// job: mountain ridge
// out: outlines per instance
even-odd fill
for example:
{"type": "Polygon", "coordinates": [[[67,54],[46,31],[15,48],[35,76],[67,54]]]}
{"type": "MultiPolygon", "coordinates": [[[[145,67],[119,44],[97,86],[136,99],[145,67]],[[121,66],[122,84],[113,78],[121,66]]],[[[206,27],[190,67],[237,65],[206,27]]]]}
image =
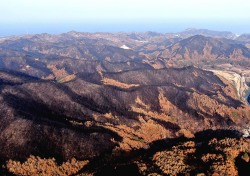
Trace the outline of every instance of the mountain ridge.
{"type": "Polygon", "coordinates": [[[179,174],[194,174],[204,173],[211,175],[217,172],[221,174],[228,173],[226,169],[232,173],[240,173],[248,167],[249,144],[248,126],[250,122],[250,107],[242,97],[249,85],[250,71],[249,73],[250,59],[249,50],[242,41],[198,35],[187,37],[174,34],[161,34],[152,32],[142,33],[83,33],[73,31],[58,35],[41,34],[8,39],[0,41],[0,161],[6,174],[32,175],[37,174],[42,163],[48,168],[47,174],[62,172],[77,174],[86,174],[95,175],[107,173],[110,175],[131,169],[131,173],[145,175],[156,173],[164,175],[172,173],[179,174]],[[245,86],[244,91],[239,94],[241,86],[245,86]],[[199,167],[196,163],[202,163],[199,167]]]}

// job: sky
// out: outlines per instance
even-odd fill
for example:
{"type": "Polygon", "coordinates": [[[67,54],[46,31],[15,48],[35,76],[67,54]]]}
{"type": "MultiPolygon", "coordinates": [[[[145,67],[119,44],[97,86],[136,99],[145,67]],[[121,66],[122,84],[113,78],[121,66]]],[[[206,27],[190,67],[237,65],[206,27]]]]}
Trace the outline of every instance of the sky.
{"type": "Polygon", "coordinates": [[[60,33],[72,30],[86,32],[110,32],[129,31],[133,32],[138,31],[175,32],[183,30],[186,28],[205,28],[213,30],[222,30],[231,31],[237,33],[250,33],[250,0],[0,0],[0,36],[9,35],[13,35],[29,33],[60,33]]]}

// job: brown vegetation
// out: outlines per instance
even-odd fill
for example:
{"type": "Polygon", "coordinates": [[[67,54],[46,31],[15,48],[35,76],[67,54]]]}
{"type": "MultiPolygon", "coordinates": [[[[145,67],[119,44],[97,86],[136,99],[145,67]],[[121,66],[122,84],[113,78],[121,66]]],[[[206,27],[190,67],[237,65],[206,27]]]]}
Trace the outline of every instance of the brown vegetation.
{"type": "Polygon", "coordinates": [[[243,45],[231,40],[217,39],[209,37],[195,36],[185,39],[189,34],[182,38],[170,34],[146,33],[119,33],[115,34],[107,33],[98,33],[94,34],[71,32],[54,36],[46,34],[37,35],[7,40],[0,43],[1,58],[0,67],[23,72],[37,77],[35,78],[18,72],[8,71],[0,71],[0,157],[8,161],[5,167],[9,173],[24,175],[51,175],[88,174],[103,174],[105,170],[119,170],[131,168],[135,171],[140,171],[142,175],[176,175],[180,174],[199,175],[205,174],[210,175],[236,175],[242,173],[242,169],[249,165],[249,140],[237,138],[220,138],[215,135],[213,140],[204,135],[201,141],[197,139],[197,133],[210,129],[236,129],[240,131],[250,122],[250,109],[237,95],[239,86],[210,72],[188,65],[193,64],[199,67],[209,65],[214,68],[220,63],[222,68],[236,65],[243,65],[243,69],[247,70],[249,65],[250,51],[243,45]],[[122,45],[130,46],[132,50],[125,50],[118,47],[122,45]],[[57,164],[54,159],[40,159],[54,157],[64,164],[57,164]],[[36,154],[36,157],[32,156],[28,159],[29,154],[36,154]],[[8,160],[16,157],[16,161],[8,160]],[[19,159],[26,162],[18,162],[19,159]],[[179,68],[168,68],[175,66],[179,68]]]}
{"type": "Polygon", "coordinates": [[[127,89],[140,86],[139,84],[128,84],[120,82],[116,80],[104,77],[102,81],[104,83],[102,84],[109,85],[119,87],[125,89],[127,89]]]}
{"type": "MultiPolygon", "coordinates": [[[[217,174],[220,175],[224,175],[237,176],[239,167],[235,161],[237,157],[247,158],[246,152],[249,152],[249,148],[247,147],[249,140],[248,141],[241,139],[227,138],[219,140],[214,138],[207,143],[196,143],[192,141],[185,142],[178,145],[174,146],[169,150],[158,152],[153,156],[153,161],[157,167],[162,173],[169,175],[188,174],[192,173],[207,175],[213,175],[217,174]],[[245,154],[241,155],[242,152],[245,152],[245,154]]],[[[147,172],[144,168],[144,173],[148,173],[147,172]]],[[[250,168],[250,162],[248,166],[250,168]]]]}
{"type": "Polygon", "coordinates": [[[32,176],[40,175],[38,176],[56,175],[65,176],[75,174],[86,165],[88,164],[88,161],[78,161],[74,158],[73,158],[69,161],[65,162],[60,165],[57,164],[55,159],[54,158],[50,159],[43,159],[39,157],[31,156],[26,161],[22,163],[18,161],[15,161],[11,160],[7,161],[6,168],[10,173],[12,173],[16,175],[29,176],[34,175],[32,176]]]}
{"type": "Polygon", "coordinates": [[[55,65],[49,64],[47,67],[51,70],[55,78],[59,80],[63,78],[64,77],[68,76],[68,74],[64,68],[60,69],[58,69],[55,65]]]}
{"type": "Polygon", "coordinates": [[[64,83],[72,81],[75,79],[76,79],[76,75],[74,74],[70,75],[64,77],[57,80],[58,83],[64,83]]]}
{"type": "Polygon", "coordinates": [[[13,173],[17,175],[69,175],[73,174],[82,175],[114,174],[121,175],[117,173],[129,172],[134,175],[136,170],[130,171],[131,165],[135,165],[141,175],[196,175],[202,176],[206,175],[210,176],[217,175],[224,175],[233,176],[242,175],[243,171],[250,171],[250,164],[249,157],[250,151],[249,147],[250,143],[249,139],[235,138],[221,138],[223,139],[213,138],[209,139],[209,133],[207,133],[208,136],[204,135],[205,140],[200,141],[198,138],[188,139],[182,142],[182,139],[167,142],[157,147],[157,143],[152,142],[150,147],[144,149],[144,152],[141,151],[139,156],[134,151],[128,152],[126,156],[114,150],[112,155],[108,155],[93,161],[79,161],[74,158],[59,165],[57,164],[55,159],[42,159],[38,157],[31,156],[24,162],[9,160],[4,167],[9,173],[13,173]]]}

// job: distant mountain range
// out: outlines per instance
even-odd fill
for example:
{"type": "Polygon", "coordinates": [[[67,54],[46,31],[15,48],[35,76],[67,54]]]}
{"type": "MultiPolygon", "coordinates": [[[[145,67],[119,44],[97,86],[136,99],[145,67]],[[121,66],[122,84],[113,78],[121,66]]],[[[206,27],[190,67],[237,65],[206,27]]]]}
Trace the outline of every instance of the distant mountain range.
{"type": "Polygon", "coordinates": [[[244,45],[237,41],[223,38],[217,38],[207,37],[200,35],[196,35],[182,40],[172,45],[162,52],[163,54],[164,55],[159,55],[164,58],[175,59],[201,60],[202,59],[210,60],[222,58],[227,59],[236,59],[234,60],[246,59],[250,58],[250,50],[244,45]]]}
{"type": "Polygon", "coordinates": [[[183,31],[184,32],[177,33],[178,36],[178,34],[182,37],[188,37],[196,35],[201,35],[205,36],[210,37],[222,38],[235,39],[237,35],[231,32],[225,31],[216,31],[205,29],[200,29],[190,28],[183,31]]]}
{"type": "Polygon", "coordinates": [[[147,68],[151,67],[158,68],[163,68],[173,65],[177,66],[180,60],[185,60],[185,62],[191,62],[195,64],[197,60],[208,60],[229,59],[233,62],[237,62],[246,65],[250,64],[246,60],[250,59],[250,53],[249,44],[247,38],[248,34],[237,37],[231,37],[231,32],[220,32],[205,30],[189,29],[179,34],[163,34],[151,32],[141,33],[87,33],[71,32],[58,35],[53,35],[45,34],[21,36],[7,38],[0,40],[0,68],[5,68],[23,72],[38,77],[53,75],[52,64],[57,67],[53,69],[64,69],[70,74],[76,73],[82,71],[93,72],[93,68],[109,72],[123,71],[132,69],[147,68]]]}

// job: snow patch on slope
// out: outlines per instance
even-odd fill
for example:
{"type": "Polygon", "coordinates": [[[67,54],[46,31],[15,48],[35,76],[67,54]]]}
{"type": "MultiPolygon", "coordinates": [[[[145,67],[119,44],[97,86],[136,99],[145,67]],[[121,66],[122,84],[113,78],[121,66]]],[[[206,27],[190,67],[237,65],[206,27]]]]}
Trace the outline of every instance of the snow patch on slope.
{"type": "Polygon", "coordinates": [[[120,48],[128,50],[132,48],[127,47],[129,46],[124,45],[123,44],[120,48]]]}

